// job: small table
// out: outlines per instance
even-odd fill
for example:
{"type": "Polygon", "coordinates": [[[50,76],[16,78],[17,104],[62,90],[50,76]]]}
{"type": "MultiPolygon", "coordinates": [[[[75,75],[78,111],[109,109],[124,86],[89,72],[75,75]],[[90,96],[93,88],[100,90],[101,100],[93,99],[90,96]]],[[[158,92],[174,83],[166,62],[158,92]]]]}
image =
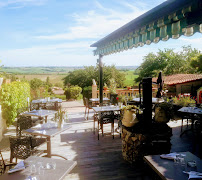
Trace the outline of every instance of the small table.
{"type": "MultiPolygon", "coordinates": [[[[180,167],[178,168],[174,165],[174,161],[172,160],[164,159],[160,158],[160,155],[147,155],[149,156],[144,156],[144,161],[159,175],[161,179],[166,180],[187,180],[188,178],[188,174],[183,173],[183,171],[180,167]]],[[[186,155],[185,159],[187,160],[185,161],[194,160],[195,160],[197,165],[197,170],[198,172],[202,172],[202,161],[196,156],[189,152],[179,152],[180,154],[184,154],[186,155]]]]}
{"type": "MultiPolygon", "coordinates": [[[[90,98],[89,100],[92,102],[99,102],[100,99],[98,98],[90,98]]],[[[111,99],[105,98],[103,98],[103,101],[109,101],[111,99]]]]}
{"type": "Polygon", "coordinates": [[[37,109],[41,108],[40,107],[40,104],[46,104],[50,102],[50,103],[54,103],[55,105],[54,104],[56,110],[57,108],[59,103],[62,103],[62,99],[56,98],[52,99],[42,99],[32,100],[32,104],[37,104],[38,108],[37,109]]]}
{"type": "Polygon", "coordinates": [[[193,127],[194,115],[197,115],[202,116],[202,109],[197,107],[183,107],[178,110],[178,111],[182,113],[182,117],[184,115],[189,115],[192,121],[191,128],[192,129],[187,129],[183,131],[180,135],[180,137],[185,133],[188,131],[193,130],[193,127]]]}
{"type": "MultiPolygon", "coordinates": [[[[152,98],[152,103],[155,104],[161,103],[165,101],[164,100],[160,98],[152,98]]],[[[140,102],[140,98],[136,98],[132,99],[132,101],[139,103],[140,102]]],[[[142,103],[143,102],[143,98],[141,98],[142,103]]]]}
{"type": "MultiPolygon", "coordinates": [[[[75,161],[64,160],[56,159],[45,158],[45,157],[30,156],[30,157],[25,160],[24,161],[26,169],[25,167],[25,169],[21,171],[15,172],[11,174],[6,173],[1,176],[0,175],[0,180],[22,180],[27,178],[30,174],[30,166],[28,167],[26,167],[29,161],[33,161],[34,163],[41,162],[45,163],[49,163],[53,162],[56,163],[56,168],[54,171],[53,169],[47,170],[45,169],[43,175],[38,175],[37,173],[37,177],[44,180],[62,180],[77,164],[77,162],[75,161]]],[[[31,176],[35,178],[35,174],[32,174],[31,176]]]]}
{"type": "MultiPolygon", "coordinates": [[[[92,98],[88,100],[92,103],[92,107],[93,106],[97,104],[99,104],[100,99],[98,98],[92,98]]],[[[109,101],[111,100],[107,98],[103,98],[103,102],[105,101],[109,101]]]]}
{"type": "Polygon", "coordinates": [[[33,135],[46,137],[47,141],[47,150],[43,151],[47,153],[47,155],[46,156],[50,158],[52,156],[58,156],[62,158],[67,160],[66,158],[60,155],[54,154],[51,153],[51,137],[53,137],[58,134],[59,134],[64,131],[69,129],[70,127],[71,129],[71,126],[66,124],[65,125],[64,124],[62,128],[58,128],[56,124],[54,123],[47,123],[43,124],[39,124],[29,129],[25,130],[23,130],[23,132],[29,134],[33,135]]]}
{"type": "Polygon", "coordinates": [[[96,113],[103,112],[116,111],[120,111],[121,110],[119,106],[115,106],[111,105],[113,106],[107,106],[93,107],[92,108],[96,113]]]}
{"type": "Polygon", "coordinates": [[[59,111],[47,110],[41,109],[39,110],[35,110],[28,112],[21,113],[23,114],[21,115],[28,116],[33,116],[41,118],[45,117],[45,121],[47,124],[47,117],[50,115],[55,114],[59,111]]]}

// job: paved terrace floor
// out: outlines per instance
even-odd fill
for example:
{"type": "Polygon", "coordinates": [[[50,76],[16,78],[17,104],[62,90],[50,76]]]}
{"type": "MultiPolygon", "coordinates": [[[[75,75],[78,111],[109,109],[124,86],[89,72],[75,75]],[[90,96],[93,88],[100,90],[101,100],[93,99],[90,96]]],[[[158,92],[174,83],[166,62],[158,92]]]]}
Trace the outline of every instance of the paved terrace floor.
{"type": "MultiPolygon", "coordinates": [[[[85,108],[81,101],[72,101],[70,102],[63,102],[62,107],[68,110],[69,123],[72,127],[68,130],[52,138],[52,153],[62,155],[66,157],[70,160],[77,161],[77,165],[65,178],[65,180],[69,179],[74,180],[122,180],[133,179],[137,180],[141,179],[146,180],[150,180],[151,178],[149,171],[146,170],[145,167],[133,166],[123,160],[121,155],[122,151],[121,144],[121,140],[118,133],[115,133],[115,137],[113,140],[111,135],[107,132],[110,132],[110,125],[104,126],[104,132],[107,133],[104,137],[100,136],[100,141],[97,140],[97,135],[93,135],[93,121],[92,117],[93,113],[93,110],[91,110],[90,115],[91,119],[87,120],[84,119],[84,114],[85,108]]],[[[171,152],[185,151],[189,151],[198,154],[198,152],[193,150],[193,137],[190,132],[179,138],[181,121],[179,120],[177,121],[173,121],[169,123],[173,131],[173,135],[171,140],[172,146],[171,152]]],[[[8,161],[10,156],[9,149],[9,144],[8,137],[11,135],[15,135],[15,127],[11,126],[5,134],[3,139],[0,144],[0,147],[3,151],[3,155],[8,161]]],[[[43,144],[39,149],[45,149],[47,145],[43,144]]],[[[117,125],[115,123],[115,128],[117,125]]]]}

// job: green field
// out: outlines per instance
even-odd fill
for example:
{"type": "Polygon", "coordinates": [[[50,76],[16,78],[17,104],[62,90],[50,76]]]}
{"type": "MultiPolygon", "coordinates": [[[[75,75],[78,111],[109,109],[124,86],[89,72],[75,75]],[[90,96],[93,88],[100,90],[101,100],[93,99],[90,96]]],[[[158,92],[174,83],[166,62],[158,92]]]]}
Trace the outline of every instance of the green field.
{"type": "Polygon", "coordinates": [[[12,74],[67,74],[67,73],[76,69],[81,69],[84,67],[2,67],[4,68],[0,69],[0,72],[4,72],[12,74]]]}
{"type": "Polygon", "coordinates": [[[134,74],[134,70],[129,70],[127,71],[122,72],[126,75],[125,76],[126,80],[124,82],[124,86],[133,86],[138,84],[134,82],[134,79],[138,77],[139,76],[134,74]]]}
{"type": "Polygon", "coordinates": [[[63,84],[63,80],[62,79],[66,76],[68,75],[66,74],[67,75],[62,74],[64,75],[56,74],[27,74],[27,75],[25,74],[23,75],[15,75],[20,79],[24,78],[29,81],[35,78],[41,79],[42,81],[46,81],[47,77],[49,77],[50,81],[54,86],[56,83],[63,84]]]}

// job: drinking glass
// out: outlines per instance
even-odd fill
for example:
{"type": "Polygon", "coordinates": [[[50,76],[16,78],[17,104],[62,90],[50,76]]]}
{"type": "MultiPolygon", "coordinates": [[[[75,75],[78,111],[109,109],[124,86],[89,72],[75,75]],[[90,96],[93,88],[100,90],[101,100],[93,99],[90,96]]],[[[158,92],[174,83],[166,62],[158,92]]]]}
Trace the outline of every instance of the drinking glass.
{"type": "Polygon", "coordinates": [[[37,171],[36,164],[33,164],[33,162],[30,166],[30,170],[31,174],[35,174],[37,171]]]}
{"type": "Polygon", "coordinates": [[[56,169],[56,163],[54,162],[49,162],[51,163],[47,163],[46,166],[47,169],[56,169]]]}
{"type": "Polygon", "coordinates": [[[179,161],[180,159],[180,163],[182,170],[186,171],[187,167],[186,169],[186,164],[185,155],[181,154],[180,153],[179,161]]]}
{"type": "Polygon", "coordinates": [[[192,171],[196,171],[197,169],[197,165],[195,160],[190,160],[192,161],[188,161],[187,164],[189,166],[189,170],[192,171]]]}
{"type": "Polygon", "coordinates": [[[174,165],[177,167],[181,166],[180,165],[180,154],[176,154],[176,157],[174,159],[174,165]]]}
{"type": "Polygon", "coordinates": [[[44,173],[44,169],[42,163],[43,162],[37,162],[36,166],[37,172],[39,175],[43,175],[44,173]]]}

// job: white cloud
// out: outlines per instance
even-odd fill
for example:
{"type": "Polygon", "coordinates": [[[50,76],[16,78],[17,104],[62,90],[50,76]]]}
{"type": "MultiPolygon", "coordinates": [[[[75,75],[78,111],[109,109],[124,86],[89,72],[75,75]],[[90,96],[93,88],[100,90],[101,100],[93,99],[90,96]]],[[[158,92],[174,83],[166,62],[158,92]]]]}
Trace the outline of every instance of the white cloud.
{"type": "Polygon", "coordinates": [[[140,15],[144,13],[145,12],[141,10],[137,7],[133,5],[126,3],[125,6],[131,6],[131,11],[125,12],[118,12],[108,8],[103,7],[97,0],[96,2],[96,7],[102,10],[102,14],[100,14],[94,10],[92,10],[88,11],[86,15],[80,14],[73,14],[73,18],[75,23],[77,24],[71,27],[70,27],[66,33],[59,33],[51,35],[45,35],[37,36],[36,38],[40,39],[51,40],[64,40],[85,39],[91,39],[100,38],[108,34],[132,20],[140,15]]]}

